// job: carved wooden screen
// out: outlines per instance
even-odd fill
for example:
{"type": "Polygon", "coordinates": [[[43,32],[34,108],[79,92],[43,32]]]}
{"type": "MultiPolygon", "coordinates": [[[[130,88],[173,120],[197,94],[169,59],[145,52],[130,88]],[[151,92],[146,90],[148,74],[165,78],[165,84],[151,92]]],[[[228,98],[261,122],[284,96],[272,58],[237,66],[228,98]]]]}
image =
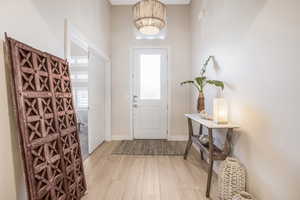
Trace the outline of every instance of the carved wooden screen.
{"type": "Polygon", "coordinates": [[[42,52],[22,43],[10,38],[7,38],[12,69],[13,85],[15,93],[15,100],[20,131],[20,138],[25,170],[28,193],[30,200],[78,200],[83,196],[86,190],[86,186],[82,162],[76,119],[72,97],[70,77],[68,63],[64,60],[46,53],[42,52]]]}

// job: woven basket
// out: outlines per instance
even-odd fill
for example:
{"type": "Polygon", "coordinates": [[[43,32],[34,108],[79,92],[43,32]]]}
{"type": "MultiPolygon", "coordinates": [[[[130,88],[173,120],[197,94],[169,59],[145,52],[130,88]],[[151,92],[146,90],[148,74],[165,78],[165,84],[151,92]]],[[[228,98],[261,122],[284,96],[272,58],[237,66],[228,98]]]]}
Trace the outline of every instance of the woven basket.
{"type": "Polygon", "coordinates": [[[233,197],[232,200],[254,200],[253,196],[250,194],[246,192],[243,191],[233,197]]]}
{"type": "Polygon", "coordinates": [[[246,170],[238,160],[230,157],[228,157],[221,165],[220,169],[219,188],[219,194],[220,200],[231,200],[233,197],[241,192],[246,190],[246,170]]]}

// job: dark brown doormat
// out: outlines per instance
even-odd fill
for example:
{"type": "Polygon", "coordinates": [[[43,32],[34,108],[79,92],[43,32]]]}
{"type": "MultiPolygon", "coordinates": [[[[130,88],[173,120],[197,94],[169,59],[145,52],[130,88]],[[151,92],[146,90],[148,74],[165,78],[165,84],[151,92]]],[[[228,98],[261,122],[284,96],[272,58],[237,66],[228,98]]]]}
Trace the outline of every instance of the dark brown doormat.
{"type": "Polygon", "coordinates": [[[130,141],[126,140],[124,140],[120,142],[120,143],[114,150],[111,154],[126,155],[148,155],[175,156],[181,156],[184,154],[186,142],[178,141],[156,140],[134,140],[130,141]]]}

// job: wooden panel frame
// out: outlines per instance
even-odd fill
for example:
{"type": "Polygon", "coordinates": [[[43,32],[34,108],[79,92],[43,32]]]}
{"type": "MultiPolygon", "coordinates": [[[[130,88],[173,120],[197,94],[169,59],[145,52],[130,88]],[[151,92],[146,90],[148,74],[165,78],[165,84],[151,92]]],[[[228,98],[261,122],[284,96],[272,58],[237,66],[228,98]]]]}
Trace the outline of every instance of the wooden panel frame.
{"type": "Polygon", "coordinates": [[[6,45],[11,68],[13,97],[19,129],[19,135],[29,200],[79,200],[85,193],[87,189],[84,172],[77,125],[76,114],[72,96],[72,91],[69,67],[67,61],[42,51],[35,49],[30,46],[6,36],[6,45]]]}

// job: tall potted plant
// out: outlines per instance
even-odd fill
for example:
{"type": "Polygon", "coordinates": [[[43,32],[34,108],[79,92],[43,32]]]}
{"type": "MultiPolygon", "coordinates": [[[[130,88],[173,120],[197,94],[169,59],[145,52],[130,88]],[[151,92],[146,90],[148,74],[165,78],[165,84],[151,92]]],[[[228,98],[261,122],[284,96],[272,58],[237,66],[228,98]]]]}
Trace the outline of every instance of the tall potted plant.
{"type": "Polygon", "coordinates": [[[213,85],[217,87],[220,87],[223,91],[224,87],[224,83],[222,81],[214,80],[209,80],[205,75],[207,66],[209,63],[209,61],[213,59],[213,56],[209,56],[208,58],[203,65],[201,69],[200,76],[195,78],[194,80],[188,80],[181,83],[181,85],[188,84],[192,84],[197,89],[199,93],[197,107],[198,112],[206,111],[205,110],[205,104],[204,89],[207,84],[213,85]]]}

